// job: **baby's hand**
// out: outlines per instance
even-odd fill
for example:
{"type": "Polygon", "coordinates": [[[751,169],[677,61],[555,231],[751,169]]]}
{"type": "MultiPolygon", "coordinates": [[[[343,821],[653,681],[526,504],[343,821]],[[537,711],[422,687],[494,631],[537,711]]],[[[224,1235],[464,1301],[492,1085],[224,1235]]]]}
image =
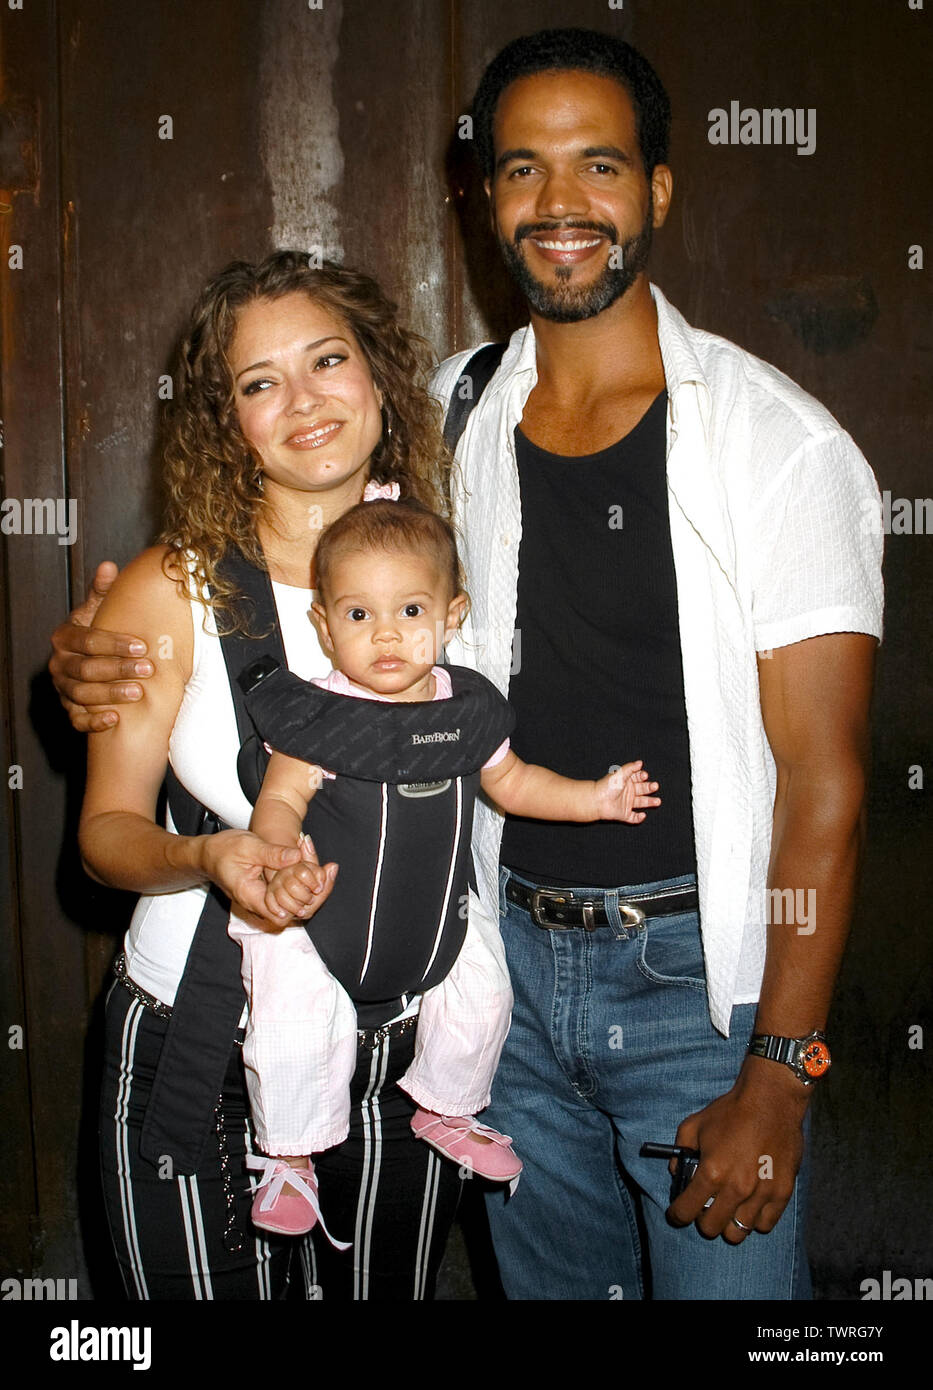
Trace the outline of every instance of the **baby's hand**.
{"type": "Polygon", "coordinates": [[[315,901],[336,875],[337,864],[330,864],[323,868],[319,864],[310,839],[302,834],[298,843],[303,855],[303,862],[278,870],[269,880],[265,897],[265,906],[268,911],[283,920],[292,917],[304,920],[312,915],[318,905],[315,901]]]}
{"type": "MultiPolygon", "coordinates": [[[[600,819],[637,824],[645,819],[644,807],[655,807],[661,804],[660,798],[649,794],[658,791],[658,783],[651,781],[640,760],[625,764],[596,782],[596,796],[597,812],[600,819]]],[[[287,873],[288,869],[280,870],[278,874],[287,873]]]]}

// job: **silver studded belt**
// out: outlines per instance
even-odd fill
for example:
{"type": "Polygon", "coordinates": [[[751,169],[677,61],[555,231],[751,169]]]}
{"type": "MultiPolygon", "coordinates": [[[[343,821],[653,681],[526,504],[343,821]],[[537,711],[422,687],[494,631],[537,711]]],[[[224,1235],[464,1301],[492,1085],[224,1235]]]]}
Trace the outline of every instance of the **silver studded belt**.
{"type": "Polygon", "coordinates": [[[125,953],[121,952],[116,958],[113,965],[113,972],[118,982],[135,998],[145,1007],[161,1018],[171,1018],[173,1011],[172,1007],[160,1001],[143,989],[128,976],[125,953]]]}

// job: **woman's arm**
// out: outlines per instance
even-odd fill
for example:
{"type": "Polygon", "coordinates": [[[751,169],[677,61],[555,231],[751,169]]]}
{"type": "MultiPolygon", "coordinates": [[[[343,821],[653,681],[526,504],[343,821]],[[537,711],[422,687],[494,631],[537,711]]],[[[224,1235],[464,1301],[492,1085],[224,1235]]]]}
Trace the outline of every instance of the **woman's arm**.
{"type": "Polygon", "coordinates": [[[79,843],[86,870],[99,881],[129,891],[156,893],[179,890],[212,880],[250,909],[261,911],[265,888],[262,869],[295,862],[299,851],[266,845],[247,832],[229,831],[210,836],[176,836],[154,824],[157,799],[167,764],[169,739],[192,667],[193,637],[190,604],[161,566],[165,550],[160,547],[145,551],[121,574],[95,616],[95,622],[110,629],[135,631],[161,656],[144,702],[126,707],[118,725],[89,737],[87,782],[79,829],[79,843]]]}

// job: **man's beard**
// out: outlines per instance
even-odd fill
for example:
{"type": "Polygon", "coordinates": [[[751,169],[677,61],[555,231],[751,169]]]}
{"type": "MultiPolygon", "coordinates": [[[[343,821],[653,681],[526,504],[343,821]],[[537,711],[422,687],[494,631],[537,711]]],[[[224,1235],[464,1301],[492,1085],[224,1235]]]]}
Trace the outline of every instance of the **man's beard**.
{"type": "Polygon", "coordinates": [[[617,230],[613,225],[573,221],[559,224],[559,228],[538,223],[521,224],[516,230],[514,240],[508,241],[498,235],[499,245],[506,265],[534,312],[548,320],[561,323],[578,322],[598,315],[626,293],[646,266],[653,233],[653,209],[650,200],[646,218],[640,233],[620,245],[617,230]],[[599,233],[608,237],[616,254],[611,253],[602,272],[596,280],[580,286],[569,283],[576,267],[557,266],[555,272],[558,284],[544,285],[531,273],[519,247],[522,240],[532,233],[558,230],[574,229],[599,233]],[[610,266],[610,259],[621,259],[621,264],[615,267],[610,266]]]}

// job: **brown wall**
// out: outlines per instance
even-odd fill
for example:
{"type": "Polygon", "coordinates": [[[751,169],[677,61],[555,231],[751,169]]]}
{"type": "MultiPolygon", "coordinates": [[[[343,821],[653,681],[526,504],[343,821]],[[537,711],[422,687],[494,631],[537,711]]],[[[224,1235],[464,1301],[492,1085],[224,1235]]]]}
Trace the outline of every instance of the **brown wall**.
{"type": "MultiPolygon", "coordinates": [[[[42,676],[49,634],[102,557],[125,562],[157,529],[152,446],[158,394],[186,308],[204,278],[233,256],[255,257],[279,243],[317,246],[379,276],[440,355],[515,327],[521,312],[490,246],[479,190],[455,124],[485,63],[510,37],[552,24],[583,23],[621,34],[641,47],[657,66],[674,102],[675,209],[656,246],[652,274],[687,317],[769,359],[821,399],[852,433],[895,498],[929,494],[931,270],[907,268],[910,245],[930,247],[930,13],[900,0],[772,0],[662,0],[615,9],[597,0],[326,0],[319,11],[289,0],[28,0],[22,10],[0,10],[0,387],[5,425],[4,497],[76,498],[80,512],[76,545],[61,547],[53,536],[4,536],[0,679],[5,767],[22,765],[24,785],[0,802],[3,928],[0,932],[0,1034],[22,1024],[26,1047],[5,1049],[0,1074],[0,1272],[79,1278],[85,1295],[109,1291],[93,1169],[91,1108],[81,1098],[94,1092],[100,991],[127,902],[82,882],[72,845],[82,741],[70,737],[42,676]],[[736,99],[744,106],[816,107],[816,150],[709,145],[708,111],[736,99]],[[173,117],[173,139],[157,138],[161,116],[173,117]],[[9,246],[23,247],[23,268],[9,268],[9,246]]],[[[888,625],[878,682],[872,834],[860,907],[831,1025],[839,1064],[819,1103],[811,1251],[821,1293],[853,1299],[864,1276],[929,1274],[929,1165],[919,1134],[931,1131],[930,1050],[908,1047],[908,1028],[930,1022],[928,794],[907,784],[912,765],[930,772],[930,536],[890,535],[887,549],[888,625]]],[[[469,1280],[453,1271],[449,1294],[469,1294],[469,1280]]]]}

